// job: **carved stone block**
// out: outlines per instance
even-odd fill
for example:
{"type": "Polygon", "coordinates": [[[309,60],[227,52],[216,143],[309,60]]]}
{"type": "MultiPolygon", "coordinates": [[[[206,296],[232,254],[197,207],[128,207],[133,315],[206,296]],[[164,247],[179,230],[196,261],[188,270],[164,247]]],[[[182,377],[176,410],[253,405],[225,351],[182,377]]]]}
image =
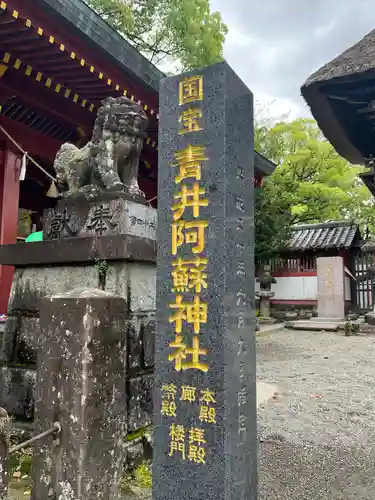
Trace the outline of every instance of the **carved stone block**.
{"type": "Polygon", "coordinates": [[[43,231],[45,240],[79,237],[94,237],[123,234],[156,240],[156,211],[152,208],[121,197],[114,199],[101,198],[95,201],[89,201],[83,198],[61,200],[55,209],[48,210],[45,214],[43,231]]]}

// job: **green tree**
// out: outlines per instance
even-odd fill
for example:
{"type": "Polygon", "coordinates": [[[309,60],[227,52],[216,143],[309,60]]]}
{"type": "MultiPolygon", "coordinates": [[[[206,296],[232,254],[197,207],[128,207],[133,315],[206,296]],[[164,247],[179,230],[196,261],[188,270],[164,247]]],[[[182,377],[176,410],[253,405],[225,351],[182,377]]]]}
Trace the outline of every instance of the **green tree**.
{"type": "Polygon", "coordinates": [[[277,164],[274,174],[265,179],[264,188],[256,194],[255,217],[255,255],[258,262],[275,258],[289,239],[291,225],[324,222],[330,220],[346,220],[360,224],[362,230],[366,228],[375,233],[375,209],[372,195],[359,178],[360,173],[366,171],[364,167],[352,165],[338,155],[332,146],[324,138],[313,119],[299,119],[294,121],[271,124],[266,121],[258,121],[255,126],[255,149],[277,164]]]}
{"type": "Polygon", "coordinates": [[[180,70],[185,70],[207,66],[222,60],[224,39],[227,32],[227,28],[218,12],[211,12],[209,0],[85,0],[104,19],[125,37],[130,43],[147,57],[155,64],[177,62],[180,70]]]}
{"type": "Polygon", "coordinates": [[[269,179],[267,185],[267,196],[272,199],[281,195],[290,207],[292,224],[323,222],[330,220],[348,220],[364,225],[374,226],[373,203],[371,194],[359,178],[359,173],[366,171],[364,167],[352,165],[338,155],[332,146],[324,138],[314,120],[308,119],[299,119],[292,122],[281,122],[271,126],[266,123],[261,123],[256,126],[255,139],[256,149],[278,165],[274,173],[269,179]]]}
{"type": "Polygon", "coordinates": [[[255,189],[255,260],[257,265],[276,259],[280,252],[280,248],[284,247],[290,237],[291,225],[291,213],[288,199],[283,192],[277,193],[273,184],[267,178],[263,187],[255,189]]]}

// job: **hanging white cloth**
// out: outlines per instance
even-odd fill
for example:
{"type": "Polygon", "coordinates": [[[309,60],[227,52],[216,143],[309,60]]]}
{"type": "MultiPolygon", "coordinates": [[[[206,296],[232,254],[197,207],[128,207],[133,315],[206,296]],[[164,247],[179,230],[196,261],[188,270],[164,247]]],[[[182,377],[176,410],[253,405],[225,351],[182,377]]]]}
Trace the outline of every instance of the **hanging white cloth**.
{"type": "Polygon", "coordinates": [[[28,158],[28,155],[25,151],[22,157],[21,168],[19,178],[20,181],[24,181],[26,176],[26,170],[28,158]]]}

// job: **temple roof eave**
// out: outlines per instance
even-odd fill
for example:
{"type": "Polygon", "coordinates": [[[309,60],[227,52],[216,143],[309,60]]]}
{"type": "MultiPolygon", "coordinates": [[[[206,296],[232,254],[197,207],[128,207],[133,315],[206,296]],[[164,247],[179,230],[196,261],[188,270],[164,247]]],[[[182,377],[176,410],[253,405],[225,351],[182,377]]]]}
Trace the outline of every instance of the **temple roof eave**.
{"type": "Polygon", "coordinates": [[[375,29],[355,44],[313,73],[301,87],[301,93],[323,133],[339,154],[352,163],[359,164],[364,164],[372,150],[362,139],[364,130],[367,130],[369,117],[373,109],[368,109],[374,100],[373,92],[369,92],[369,86],[375,88],[375,29]],[[364,88],[363,93],[358,97],[362,88],[364,88]],[[355,92],[357,98],[352,98],[355,92]],[[345,113],[346,119],[342,118],[345,113]]]}
{"type": "Polygon", "coordinates": [[[307,103],[313,117],[316,121],[327,140],[331,143],[339,155],[343,157],[353,164],[366,164],[366,159],[362,153],[353,143],[349,138],[346,131],[341,122],[337,117],[332,108],[328,100],[327,96],[320,92],[320,87],[318,83],[307,86],[305,83],[301,88],[301,92],[302,96],[307,103]]]}
{"type": "Polygon", "coordinates": [[[82,0],[72,0],[69,4],[64,0],[33,0],[37,3],[45,10],[50,11],[52,15],[58,16],[60,21],[63,19],[69,24],[69,29],[77,32],[81,37],[89,38],[91,42],[95,44],[99,50],[103,50],[113,58],[122,68],[128,72],[141,83],[148,85],[155,91],[159,91],[159,82],[165,75],[144,56],[138,51],[120,34],[105,21],[90,7],[82,0]]]}

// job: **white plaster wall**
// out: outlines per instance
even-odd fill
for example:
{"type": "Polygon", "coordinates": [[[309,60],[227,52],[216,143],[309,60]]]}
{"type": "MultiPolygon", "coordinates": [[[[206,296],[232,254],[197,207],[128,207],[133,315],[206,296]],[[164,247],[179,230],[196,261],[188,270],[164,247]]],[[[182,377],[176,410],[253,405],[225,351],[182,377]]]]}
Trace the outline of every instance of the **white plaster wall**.
{"type": "MultiPolygon", "coordinates": [[[[317,276],[311,276],[301,277],[276,277],[277,283],[272,284],[272,291],[276,293],[272,300],[317,300],[317,276]]],[[[259,291],[259,283],[256,282],[256,291],[259,291]]]]}
{"type": "MultiPolygon", "coordinates": [[[[311,276],[301,277],[293,276],[291,277],[276,277],[277,283],[272,285],[272,291],[276,293],[272,300],[317,300],[317,276],[311,276]]],[[[344,287],[345,285],[345,301],[351,301],[350,282],[350,278],[345,275],[344,287]]],[[[260,286],[257,281],[255,285],[255,290],[259,292],[260,286]]]]}

